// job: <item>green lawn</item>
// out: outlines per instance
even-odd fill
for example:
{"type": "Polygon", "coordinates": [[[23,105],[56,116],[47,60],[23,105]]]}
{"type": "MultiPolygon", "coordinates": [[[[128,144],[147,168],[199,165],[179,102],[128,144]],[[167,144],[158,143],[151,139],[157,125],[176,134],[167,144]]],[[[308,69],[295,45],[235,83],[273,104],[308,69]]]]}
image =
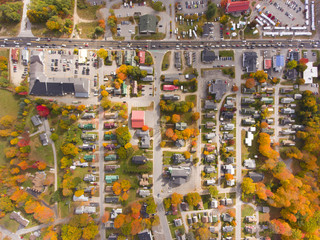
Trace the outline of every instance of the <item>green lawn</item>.
{"type": "Polygon", "coordinates": [[[0,225],[12,232],[16,232],[18,229],[19,225],[20,224],[15,221],[10,219],[10,214],[6,214],[1,220],[0,218],[0,225]]]}
{"type": "Polygon", "coordinates": [[[53,151],[51,145],[43,146],[40,141],[38,133],[37,135],[32,137],[31,140],[31,144],[30,142],[31,148],[30,159],[37,160],[44,160],[47,164],[47,165],[52,167],[54,166],[54,162],[53,151]]]}
{"type": "Polygon", "coordinates": [[[0,100],[1,104],[0,113],[0,117],[7,115],[17,116],[18,112],[18,101],[15,97],[11,92],[6,90],[0,89],[0,100]]]}
{"type": "Polygon", "coordinates": [[[255,212],[253,208],[249,205],[244,205],[246,204],[242,205],[242,218],[244,218],[246,216],[252,216],[255,212]]]}
{"type": "Polygon", "coordinates": [[[197,105],[197,95],[193,94],[194,95],[188,95],[185,97],[185,101],[188,102],[193,102],[194,103],[194,107],[198,106],[197,105]]]}
{"type": "Polygon", "coordinates": [[[164,56],[162,63],[162,71],[165,71],[169,68],[170,64],[171,51],[168,51],[164,56]]]}
{"type": "Polygon", "coordinates": [[[88,20],[96,20],[97,18],[97,11],[104,6],[102,5],[98,5],[94,6],[88,3],[84,0],[78,0],[77,3],[77,13],[80,18],[88,20]]]}
{"type": "Polygon", "coordinates": [[[78,24],[77,25],[79,29],[80,34],[80,38],[88,39],[88,38],[92,39],[93,37],[94,32],[96,27],[100,26],[99,25],[98,21],[96,21],[87,23],[82,22],[78,24]]]}
{"type": "Polygon", "coordinates": [[[141,35],[135,36],[135,40],[160,40],[164,39],[166,35],[165,33],[157,32],[157,33],[150,35],[141,35]]]}
{"type": "Polygon", "coordinates": [[[232,57],[232,60],[234,60],[234,51],[232,50],[220,50],[219,53],[219,57],[232,57]]]}

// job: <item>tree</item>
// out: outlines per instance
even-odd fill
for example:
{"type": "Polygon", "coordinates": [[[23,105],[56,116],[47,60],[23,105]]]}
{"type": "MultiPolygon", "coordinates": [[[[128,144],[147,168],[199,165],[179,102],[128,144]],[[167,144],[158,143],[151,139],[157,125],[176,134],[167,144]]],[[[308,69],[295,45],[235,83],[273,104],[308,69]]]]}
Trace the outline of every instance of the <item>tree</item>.
{"type": "Polygon", "coordinates": [[[268,123],[266,122],[262,122],[260,125],[261,128],[267,128],[268,127],[268,123]]]}
{"type": "Polygon", "coordinates": [[[131,187],[130,181],[125,179],[123,180],[122,180],[120,184],[122,189],[124,192],[128,191],[131,187]]]}
{"type": "Polygon", "coordinates": [[[129,129],[126,125],[125,127],[118,127],[116,130],[116,135],[118,143],[119,144],[123,146],[124,146],[128,143],[130,142],[131,136],[130,131],[129,133],[129,129]]]}
{"type": "Polygon", "coordinates": [[[78,146],[77,148],[74,144],[70,143],[68,143],[64,144],[62,147],[61,145],[61,150],[63,154],[67,156],[72,155],[70,156],[75,156],[79,153],[78,146]]]}
{"type": "Polygon", "coordinates": [[[114,182],[112,189],[115,195],[120,195],[121,191],[121,186],[119,182],[114,182]]]}
{"type": "Polygon", "coordinates": [[[163,4],[162,2],[158,1],[156,2],[152,2],[152,8],[156,11],[162,11],[164,9],[163,4]]]}
{"type": "Polygon", "coordinates": [[[54,142],[58,140],[59,136],[58,134],[54,133],[52,133],[50,137],[53,142],[54,140],[54,142]]]}
{"type": "Polygon", "coordinates": [[[195,121],[197,121],[200,117],[200,113],[198,112],[194,112],[192,115],[192,119],[195,121]]]}
{"type": "Polygon", "coordinates": [[[169,128],[165,131],[167,132],[165,134],[168,138],[172,138],[174,134],[174,133],[173,129],[169,128]]]}
{"type": "Polygon", "coordinates": [[[182,202],[183,198],[183,197],[182,195],[177,193],[173,193],[171,196],[171,204],[176,205],[180,204],[182,202]]]}
{"type": "Polygon", "coordinates": [[[171,198],[165,198],[163,201],[163,203],[165,207],[165,209],[170,209],[172,203],[171,202],[171,198]]]}
{"type": "Polygon", "coordinates": [[[145,57],[145,64],[150,65],[154,64],[153,63],[153,59],[152,56],[148,55],[145,57]]]}
{"type": "Polygon", "coordinates": [[[34,211],[34,215],[33,217],[37,220],[42,223],[48,223],[54,220],[54,211],[49,208],[45,206],[37,206],[34,211]]]}
{"type": "Polygon", "coordinates": [[[133,235],[133,236],[137,234],[141,231],[142,227],[141,224],[141,220],[139,219],[134,219],[131,223],[131,235],[133,235]]]}
{"type": "Polygon", "coordinates": [[[15,119],[15,117],[8,115],[3,116],[0,120],[0,125],[1,125],[5,128],[10,128],[12,125],[15,119]]]}
{"type": "Polygon", "coordinates": [[[103,97],[101,100],[101,105],[104,109],[108,109],[111,105],[111,101],[107,98],[109,97],[103,97]]]}
{"type": "Polygon", "coordinates": [[[225,179],[228,181],[234,179],[234,176],[231,174],[227,174],[229,173],[225,174],[225,179]]]}
{"type": "Polygon", "coordinates": [[[83,229],[82,238],[88,240],[94,239],[97,234],[99,233],[99,229],[98,226],[93,223],[90,224],[84,228],[83,229]]]}
{"type": "Polygon", "coordinates": [[[229,16],[227,15],[223,15],[220,19],[220,23],[224,25],[229,21],[229,16]]]}
{"type": "Polygon", "coordinates": [[[298,72],[303,72],[307,69],[307,65],[302,63],[299,63],[296,68],[298,72]]]}
{"type": "Polygon", "coordinates": [[[305,80],[303,78],[299,78],[296,80],[296,84],[301,85],[305,84],[305,80]]]}
{"type": "Polygon", "coordinates": [[[292,230],[289,224],[283,220],[281,219],[274,219],[270,221],[271,225],[271,229],[272,229],[274,233],[283,235],[287,236],[291,236],[292,234],[292,230]]]}
{"type": "Polygon", "coordinates": [[[258,70],[257,72],[252,74],[255,79],[261,83],[262,82],[266,82],[264,81],[268,78],[268,74],[265,72],[264,71],[264,70],[258,70]]]}
{"type": "Polygon", "coordinates": [[[236,92],[240,89],[239,88],[237,85],[233,85],[232,87],[232,91],[235,92],[236,92]]]}
{"type": "Polygon", "coordinates": [[[201,240],[206,240],[210,239],[211,233],[207,227],[201,227],[197,229],[196,234],[201,240]]]}
{"type": "Polygon", "coordinates": [[[61,169],[67,168],[71,166],[73,162],[74,161],[70,158],[66,156],[64,156],[60,161],[61,165],[61,169]]]}
{"type": "Polygon", "coordinates": [[[4,22],[19,23],[21,19],[21,14],[20,16],[19,10],[21,10],[23,6],[22,2],[7,2],[5,3],[1,3],[0,7],[1,19],[4,22]]]}
{"type": "Polygon", "coordinates": [[[131,215],[134,219],[138,219],[140,216],[141,205],[137,202],[134,202],[131,206],[131,210],[132,214],[131,215]]]}
{"type": "Polygon", "coordinates": [[[298,63],[296,62],[298,61],[292,60],[287,63],[287,68],[290,69],[296,68],[298,63]]]}
{"type": "Polygon", "coordinates": [[[166,144],[166,142],[165,141],[161,141],[160,146],[162,148],[164,148],[166,144]]]}
{"type": "Polygon", "coordinates": [[[14,206],[12,202],[8,196],[4,196],[6,197],[1,197],[0,200],[0,207],[1,211],[6,212],[4,213],[12,212],[14,208],[14,206]]]}
{"type": "Polygon", "coordinates": [[[97,55],[98,57],[103,59],[104,60],[108,57],[108,53],[107,50],[101,48],[101,50],[100,48],[97,52],[97,55]]]}
{"type": "Polygon", "coordinates": [[[101,92],[101,96],[104,97],[108,97],[109,95],[109,94],[106,90],[102,90],[101,92]]]}
{"type": "Polygon", "coordinates": [[[25,204],[24,208],[26,213],[31,214],[29,213],[34,213],[36,208],[40,206],[39,202],[35,201],[34,202],[31,198],[30,200],[28,200],[25,204]]]}
{"type": "Polygon", "coordinates": [[[115,218],[114,223],[114,227],[118,229],[119,228],[124,224],[125,220],[125,216],[124,214],[120,214],[115,218]]]}
{"type": "Polygon", "coordinates": [[[195,192],[193,193],[189,193],[186,195],[186,199],[189,205],[197,206],[198,205],[200,201],[202,201],[200,196],[199,193],[195,192]]]}
{"type": "Polygon", "coordinates": [[[255,80],[252,78],[248,78],[250,79],[247,79],[245,84],[246,88],[253,88],[255,85],[255,80]]]}
{"type": "Polygon", "coordinates": [[[21,189],[16,190],[11,196],[10,199],[16,203],[18,205],[25,202],[28,196],[28,193],[21,189]]]}
{"type": "Polygon", "coordinates": [[[255,191],[255,184],[254,184],[252,179],[247,177],[246,176],[243,180],[242,184],[241,185],[243,193],[249,195],[254,193],[255,191]]]}
{"type": "Polygon", "coordinates": [[[146,125],[142,126],[142,131],[146,131],[150,128],[146,125]]]}
{"type": "Polygon", "coordinates": [[[78,228],[69,224],[67,225],[62,225],[61,232],[61,236],[62,240],[79,240],[81,238],[82,234],[82,229],[78,228]]]}
{"type": "Polygon", "coordinates": [[[210,185],[208,188],[209,194],[210,192],[211,197],[215,197],[213,198],[217,197],[219,192],[216,186],[214,186],[210,185]]]}
{"type": "Polygon", "coordinates": [[[38,105],[36,108],[38,112],[38,115],[42,117],[46,117],[48,116],[50,112],[48,108],[44,105],[38,105]]]}
{"type": "Polygon", "coordinates": [[[104,33],[104,29],[102,27],[98,26],[97,26],[94,31],[94,32],[96,35],[100,35],[104,33]]]}
{"type": "Polygon", "coordinates": [[[176,123],[179,122],[181,118],[180,115],[176,114],[173,114],[171,119],[172,123],[176,123]]]}
{"type": "Polygon", "coordinates": [[[185,151],[184,154],[184,155],[186,159],[190,159],[191,155],[189,151],[185,151]]]}
{"type": "Polygon", "coordinates": [[[211,2],[211,3],[208,4],[208,7],[206,12],[206,16],[207,20],[211,20],[214,16],[216,12],[216,4],[215,4],[211,2]]]}

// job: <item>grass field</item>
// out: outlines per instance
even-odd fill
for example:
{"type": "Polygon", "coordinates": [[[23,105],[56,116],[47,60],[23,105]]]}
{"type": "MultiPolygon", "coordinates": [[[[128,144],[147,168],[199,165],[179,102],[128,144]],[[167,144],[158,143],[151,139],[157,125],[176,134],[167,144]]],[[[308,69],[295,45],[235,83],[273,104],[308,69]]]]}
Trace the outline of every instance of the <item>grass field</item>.
{"type": "Polygon", "coordinates": [[[98,20],[93,22],[85,23],[84,22],[80,23],[77,25],[79,29],[80,34],[80,37],[85,39],[89,38],[91,39],[95,30],[95,28],[99,26],[98,20]]]}
{"type": "Polygon", "coordinates": [[[157,32],[157,33],[150,35],[145,35],[147,36],[141,35],[135,36],[135,40],[160,40],[164,39],[166,35],[165,33],[157,32]]]}
{"type": "Polygon", "coordinates": [[[1,220],[0,218],[0,225],[12,232],[16,232],[18,229],[19,225],[20,224],[15,221],[10,219],[10,214],[6,214],[1,220]]]}
{"type": "Polygon", "coordinates": [[[80,18],[88,20],[96,20],[97,18],[97,11],[105,5],[97,5],[95,6],[88,3],[84,0],[78,0],[77,3],[77,13],[80,18]]]}
{"type": "Polygon", "coordinates": [[[9,37],[17,36],[19,34],[20,30],[21,23],[0,23],[0,34],[3,36],[11,36],[9,37]]]}
{"type": "Polygon", "coordinates": [[[162,71],[165,71],[169,68],[170,64],[171,51],[168,51],[164,56],[162,63],[162,71]]]}
{"type": "Polygon", "coordinates": [[[46,162],[48,166],[49,166],[53,167],[54,163],[53,152],[51,145],[43,146],[40,141],[39,136],[40,135],[37,135],[32,137],[30,142],[31,148],[30,159],[38,160],[42,160],[46,162]]]}

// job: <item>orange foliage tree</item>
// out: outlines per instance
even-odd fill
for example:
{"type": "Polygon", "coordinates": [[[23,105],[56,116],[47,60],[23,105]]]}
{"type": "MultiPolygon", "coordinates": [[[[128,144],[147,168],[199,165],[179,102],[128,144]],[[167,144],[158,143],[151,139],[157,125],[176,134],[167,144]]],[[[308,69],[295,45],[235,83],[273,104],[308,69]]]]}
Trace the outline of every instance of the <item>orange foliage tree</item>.
{"type": "Polygon", "coordinates": [[[250,79],[247,79],[245,84],[246,88],[253,88],[255,85],[255,80],[252,78],[248,78],[250,79]]]}
{"type": "Polygon", "coordinates": [[[48,223],[54,220],[54,211],[49,208],[45,206],[38,206],[34,211],[34,218],[40,222],[43,223],[48,223]]]}
{"type": "Polygon", "coordinates": [[[176,114],[173,114],[171,119],[172,123],[176,123],[179,122],[181,118],[180,115],[176,114]]]}
{"type": "Polygon", "coordinates": [[[177,205],[181,203],[183,199],[183,195],[177,193],[173,193],[171,196],[171,202],[173,205],[177,205]]]}
{"type": "Polygon", "coordinates": [[[131,206],[131,210],[132,214],[131,215],[134,219],[138,219],[140,216],[140,212],[141,206],[138,202],[134,202],[131,206]]]}
{"type": "Polygon", "coordinates": [[[118,229],[119,228],[124,224],[125,220],[125,216],[124,214],[120,214],[115,218],[114,223],[114,227],[118,229]]]}
{"type": "Polygon", "coordinates": [[[134,235],[138,234],[141,230],[142,228],[141,223],[141,219],[134,219],[131,223],[131,234],[134,235]]]}
{"type": "Polygon", "coordinates": [[[167,132],[165,133],[168,138],[172,138],[174,134],[174,133],[173,129],[169,128],[165,131],[167,132]]]}
{"type": "Polygon", "coordinates": [[[102,223],[104,223],[108,222],[110,215],[111,214],[107,211],[106,210],[101,218],[102,223]]]}

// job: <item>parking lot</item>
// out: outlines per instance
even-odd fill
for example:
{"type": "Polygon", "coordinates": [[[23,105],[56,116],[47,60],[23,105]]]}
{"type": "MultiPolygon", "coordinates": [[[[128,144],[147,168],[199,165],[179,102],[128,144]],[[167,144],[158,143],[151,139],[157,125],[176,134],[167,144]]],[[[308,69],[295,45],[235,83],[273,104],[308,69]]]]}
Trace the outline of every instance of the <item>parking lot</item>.
{"type": "Polygon", "coordinates": [[[153,85],[143,85],[142,92],[142,96],[153,96],[153,85]]]}
{"type": "Polygon", "coordinates": [[[202,0],[200,1],[179,1],[175,2],[178,3],[177,8],[178,12],[181,12],[187,14],[191,14],[198,13],[204,14],[207,8],[207,0],[202,0]]]}
{"type": "Polygon", "coordinates": [[[297,0],[293,1],[288,0],[284,1],[279,1],[266,0],[258,2],[261,7],[259,9],[255,9],[253,13],[253,18],[260,15],[259,10],[269,17],[272,20],[276,23],[277,21],[281,22],[279,26],[301,26],[305,24],[305,18],[304,9],[305,9],[304,5],[301,1],[297,0]]]}
{"type": "Polygon", "coordinates": [[[135,26],[137,25],[130,23],[132,22],[127,21],[123,21],[123,23],[117,25],[117,35],[120,36],[125,37],[125,40],[131,40],[131,35],[134,34],[135,34],[135,26]]]}

